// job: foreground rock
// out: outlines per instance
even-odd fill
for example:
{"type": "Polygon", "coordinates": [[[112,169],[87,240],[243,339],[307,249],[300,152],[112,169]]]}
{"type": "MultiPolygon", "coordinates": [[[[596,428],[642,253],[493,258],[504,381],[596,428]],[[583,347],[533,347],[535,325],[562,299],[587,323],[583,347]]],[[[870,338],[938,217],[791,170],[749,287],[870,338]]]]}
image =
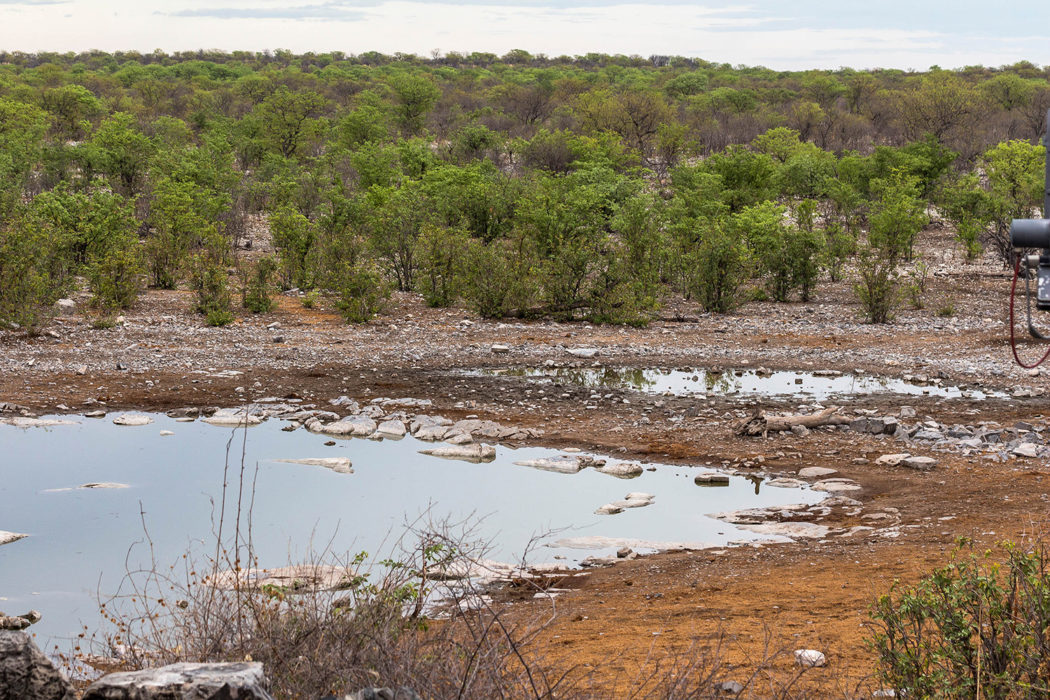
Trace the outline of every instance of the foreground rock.
{"type": "Polygon", "coordinates": [[[17,616],[7,616],[0,612],[0,630],[24,630],[41,619],[41,615],[37,610],[32,610],[27,613],[17,616]]]}
{"type": "Polygon", "coordinates": [[[266,690],[262,663],[180,663],[154,669],[108,674],[94,683],[84,692],[82,700],[204,700],[274,700],[266,690]]]}
{"type": "Polygon", "coordinates": [[[68,680],[36,646],[27,634],[20,631],[0,630],[0,700],[73,700],[75,696],[68,680]]]}

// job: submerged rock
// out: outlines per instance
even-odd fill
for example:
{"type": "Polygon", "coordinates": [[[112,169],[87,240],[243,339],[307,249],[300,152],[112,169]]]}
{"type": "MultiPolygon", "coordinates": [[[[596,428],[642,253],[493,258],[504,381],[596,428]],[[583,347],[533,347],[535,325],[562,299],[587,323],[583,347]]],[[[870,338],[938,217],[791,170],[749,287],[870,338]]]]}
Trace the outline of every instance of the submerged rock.
{"type": "Polygon", "coordinates": [[[145,670],[110,674],[92,683],[84,693],[82,700],[167,700],[177,698],[223,698],[241,700],[274,700],[266,690],[262,663],[237,662],[233,663],[181,663],[145,670]]]}
{"type": "Polygon", "coordinates": [[[790,538],[820,539],[826,537],[831,530],[826,526],[808,522],[768,522],[757,524],[737,524],[742,529],[759,534],[779,536],[790,538]]]}
{"type": "Polygon", "coordinates": [[[78,486],[79,489],[122,489],[131,488],[128,484],[113,482],[90,482],[78,486]]]}
{"type": "Polygon", "coordinates": [[[247,413],[242,409],[221,409],[208,417],[204,418],[202,422],[219,427],[237,427],[254,426],[263,422],[263,417],[256,414],[247,413]]]}
{"type": "Polygon", "coordinates": [[[728,475],[724,474],[711,472],[699,474],[694,477],[694,483],[698,485],[711,486],[728,486],[730,479],[728,475]]]}
{"type": "Polygon", "coordinates": [[[47,427],[67,425],[79,425],[77,421],[62,419],[46,419],[18,416],[9,418],[0,419],[1,423],[21,428],[40,427],[47,427]]]}
{"type": "Polygon", "coordinates": [[[327,458],[310,458],[288,459],[279,459],[274,461],[285,463],[289,463],[324,467],[338,473],[348,474],[353,473],[353,471],[350,459],[345,457],[331,457],[327,458]]]}
{"type": "Polygon", "coordinates": [[[452,445],[419,451],[423,454],[448,459],[462,460],[476,463],[493,461],[496,456],[496,449],[490,445],[478,443],[467,445],[452,445]]]}
{"type": "Polygon", "coordinates": [[[29,536],[26,534],[18,533],[0,530],[0,546],[12,543],[29,536]]]}

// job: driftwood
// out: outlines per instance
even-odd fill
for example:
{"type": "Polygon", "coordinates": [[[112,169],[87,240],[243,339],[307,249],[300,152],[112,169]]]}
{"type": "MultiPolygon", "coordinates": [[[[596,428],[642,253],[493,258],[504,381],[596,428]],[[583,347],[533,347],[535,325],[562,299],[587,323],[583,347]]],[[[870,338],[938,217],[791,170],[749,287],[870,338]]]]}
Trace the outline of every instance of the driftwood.
{"type": "Polygon", "coordinates": [[[836,414],[840,407],[832,406],[817,413],[805,415],[768,415],[759,409],[750,417],[740,421],[734,426],[735,434],[742,436],[765,436],[772,432],[789,431],[795,426],[802,426],[808,428],[813,428],[828,425],[841,425],[849,422],[847,418],[836,414]]]}

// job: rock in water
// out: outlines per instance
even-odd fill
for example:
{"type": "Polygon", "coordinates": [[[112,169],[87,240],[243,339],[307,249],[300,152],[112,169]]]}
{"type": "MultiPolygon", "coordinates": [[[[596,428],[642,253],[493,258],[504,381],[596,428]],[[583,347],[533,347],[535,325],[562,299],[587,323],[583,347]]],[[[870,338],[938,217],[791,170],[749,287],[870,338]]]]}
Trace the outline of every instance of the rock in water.
{"type": "Polygon", "coordinates": [[[150,416],[138,414],[130,414],[127,413],[119,415],[113,419],[113,424],[124,426],[143,426],[152,423],[153,420],[150,416]]]}
{"type": "Polygon", "coordinates": [[[0,700],[72,700],[76,697],[69,682],[65,677],[36,646],[27,634],[20,631],[0,630],[0,700]]]}
{"type": "Polygon", "coordinates": [[[151,700],[223,698],[242,700],[274,700],[266,690],[262,663],[180,663],[153,669],[109,674],[91,684],[83,695],[82,700],[151,700]]]}
{"type": "Polygon", "coordinates": [[[14,542],[29,536],[21,533],[17,533],[0,530],[0,546],[14,542]]]}
{"type": "Polygon", "coordinates": [[[345,457],[333,457],[329,458],[311,458],[289,459],[279,459],[274,461],[285,463],[289,463],[324,467],[338,473],[348,474],[353,473],[353,471],[350,459],[345,457]]]}
{"type": "Polygon", "coordinates": [[[452,445],[419,451],[423,454],[448,459],[455,459],[478,463],[493,461],[497,453],[493,446],[480,443],[465,445],[452,445]]]}

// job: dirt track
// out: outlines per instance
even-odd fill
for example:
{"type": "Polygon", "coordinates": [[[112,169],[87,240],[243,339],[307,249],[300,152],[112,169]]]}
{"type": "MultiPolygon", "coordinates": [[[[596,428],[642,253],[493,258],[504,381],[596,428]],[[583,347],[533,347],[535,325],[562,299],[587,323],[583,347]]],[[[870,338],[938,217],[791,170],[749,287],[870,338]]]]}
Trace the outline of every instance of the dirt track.
{"type": "MultiPolygon", "coordinates": [[[[980,545],[1043,534],[1048,513],[1045,460],[1020,458],[1001,462],[953,453],[936,453],[939,463],[930,473],[876,465],[878,455],[903,450],[890,439],[840,430],[761,438],[735,438],[730,421],[751,405],[616,392],[587,411],[591,391],[567,385],[540,397],[522,378],[465,376],[461,370],[558,362],[639,367],[692,367],[859,370],[889,376],[922,373],[954,385],[1046,388],[1046,375],[1033,376],[1011,364],[1004,320],[1008,280],[994,263],[965,268],[938,252],[951,246],[937,235],[925,242],[934,269],[943,264],[943,274],[930,278],[927,309],[902,311],[895,323],[877,327],[859,323],[857,306],[845,284],[822,286],[811,304],[750,304],[731,316],[707,316],[683,301],[664,311],[664,319],[642,330],[539,322],[487,322],[463,310],[428,310],[412,295],[398,295],[386,315],[362,327],[345,326],[331,310],[306,310],[293,298],[283,297],[274,313],[245,317],[226,329],[209,329],[189,311],[190,297],[184,292],[150,292],[117,328],[96,330],[82,310],[59,319],[37,338],[11,333],[0,336],[0,398],[43,412],[76,412],[98,407],[160,410],[183,406],[234,406],[262,396],[292,396],[320,404],[344,394],[361,400],[379,396],[432,398],[436,411],[452,418],[474,414],[506,424],[545,429],[537,444],[579,447],[655,460],[743,468],[748,461],[757,472],[789,474],[805,466],[830,466],[865,488],[852,496],[864,502],[866,510],[897,508],[900,526],[895,536],[863,535],[786,545],[656,555],[594,572],[580,590],[557,599],[558,616],[535,648],[560,667],[599,668],[611,682],[638,685],[634,674],[650,657],[725,633],[724,660],[744,667],[762,656],[767,632],[775,647],[823,649],[830,667],[812,673],[828,693],[871,672],[871,658],[863,643],[869,603],[898,577],[908,581],[945,562],[958,535],[974,537],[980,545]],[[599,348],[595,360],[578,360],[567,348],[599,348]],[[951,318],[936,315],[951,302],[957,312],[951,318]],[[509,346],[507,353],[492,353],[493,343],[509,346]]],[[[974,401],[874,395],[851,405],[893,415],[905,404],[942,423],[1044,423],[1049,398],[974,401]]],[[[833,526],[850,527],[863,521],[836,516],[833,526]]]]}

